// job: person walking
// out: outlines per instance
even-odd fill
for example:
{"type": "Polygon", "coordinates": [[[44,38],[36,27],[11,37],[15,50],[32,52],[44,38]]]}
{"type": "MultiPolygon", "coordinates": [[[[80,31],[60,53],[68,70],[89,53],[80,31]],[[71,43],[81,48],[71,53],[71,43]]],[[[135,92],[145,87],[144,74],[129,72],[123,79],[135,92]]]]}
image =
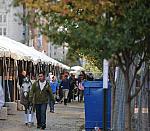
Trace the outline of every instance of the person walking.
{"type": "Polygon", "coordinates": [[[74,98],[74,90],[76,83],[75,76],[76,75],[72,74],[71,75],[69,78],[70,86],[68,96],[68,103],[70,103],[74,98]]]}
{"type": "Polygon", "coordinates": [[[70,87],[70,83],[68,77],[67,73],[66,75],[65,73],[63,77],[60,85],[63,91],[64,105],[67,105],[67,100],[70,87]]]}
{"type": "Polygon", "coordinates": [[[83,74],[80,74],[80,80],[78,86],[78,94],[79,92],[78,97],[78,102],[82,102],[83,101],[84,93],[84,80],[85,82],[83,74]]]}
{"type": "MultiPolygon", "coordinates": [[[[52,79],[50,82],[50,87],[51,87],[54,98],[56,98],[56,96],[58,93],[59,86],[55,76],[53,74],[52,79]]],[[[51,99],[49,99],[49,105],[51,114],[52,113],[54,113],[54,105],[55,105],[54,101],[51,101],[51,99]]]]}
{"type": "Polygon", "coordinates": [[[36,112],[37,126],[37,128],[41,128],[43,131],[46,127],[46,114],[48,99],[49,96],[51,100],[51,101],[55,101],[53,95],[52,91],[49,84],[46,80],[45,78],[45,74],[44,72],[40,72],[39,75],[39,79],[33,83],[30,94],[29,95],[29,99],[31,104],[34,104],[36,112]]]}
{"type": "Polygon", "coordinates": [[[58,84],[59,88],[57,96],[57,101],[61,104],[63,101],[63,92],[61,84],[62,82],[63,77],[64,79],[64,74],[62,73],[61,72],[60,77],[58,80],[58,84]]]}

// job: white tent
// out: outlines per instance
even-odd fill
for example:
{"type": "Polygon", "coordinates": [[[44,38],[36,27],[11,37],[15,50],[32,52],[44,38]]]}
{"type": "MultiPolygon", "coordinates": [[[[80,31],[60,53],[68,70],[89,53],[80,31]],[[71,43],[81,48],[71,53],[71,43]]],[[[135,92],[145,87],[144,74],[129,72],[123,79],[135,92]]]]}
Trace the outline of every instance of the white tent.
{"type": "Polygon", "coordinates": [[[17,42],[9,38],[2,36],[0,36],[0,57],[10,57],[17,60],[22,60],[33,61],[34,64],[38,63],[39,61],[43,63],[43,62],[48,63],[50,63],[54,65],[58,65],[62,67],[62,68],[69,69],[71,68],[67,66],[49,57],[43,53],[38,51],[33,47],[29,47],[19,42],[17,42]]]}
{"type": "Polygon", "coordinates": [[[80,71],[85,70],[83,67],[79,66],[74,66],[70,68],[72,69],[70,70],[80,71]]]}
{"type": "Polygon", "coordinates": [[[0,52],[1,50],[0,57],[7,56],[5,57],[10,57],[14,59],[19,60],[26,59],[24,60],[29,59],[24,52],[25,51],[21,49],[23,48],[20,49],[12,43],[14,42],[14,41],[5,37],[1,36],[0,37],[0,50],[1,48],[0,52]]]}

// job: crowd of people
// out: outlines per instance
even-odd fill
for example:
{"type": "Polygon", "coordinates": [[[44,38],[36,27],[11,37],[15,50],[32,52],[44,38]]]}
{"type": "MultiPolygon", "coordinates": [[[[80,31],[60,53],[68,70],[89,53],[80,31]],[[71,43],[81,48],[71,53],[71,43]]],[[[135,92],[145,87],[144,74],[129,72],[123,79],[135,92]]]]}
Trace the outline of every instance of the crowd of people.
{"type": "Polygon", "coordinates": [[[89,78],[85,73],[84,71],[81,71],[78,77],[79,78],[75,78],[75,74],[71,73],[70,75],[69,72],[65,72],[61,74],[60,79],[58,80],[55,79],[55,82],[60,84],[55,84],[58,86],[56,87],[55,87],[57,91],[55,92],[56,100],[57,102],[62,103],[63,101],[64,105],[68,105],[66,104],[69,103],[75,100],[78,100],[78,102],[83,102],[84,81],[87,80],[91,80],[95,79],[93,77],[90,79],[89,78]]]}
{"type": "MultiPolygon", "coordinates": [[[[31,82],[25,71],[23,71],[19,83],[22,90],[22,94],[27,89],[29,89],[28,94],[27,96],[27,92],[26,95],[27,97],[28,95],[28,102],[24,104],[26,110],[25,113],[25,117],[26,117],[25,121],[26,125],[30,124],[27,122],[33,123],[33,116],[30,109],[31,106],[32,108],[32,112],[36,112],[37,126],[37,128],[40,128],[44,130],[46,127],[46,116],[47,104],[49,104],[49,108],[51,113],[55,113],[55,104],[58,103],[62,103],[66,106],[68,102],[69,103],[73,101],[83,102],[84,90],[84,81],[87,80],[93,80],[92,76],[90,79],[87,76],[84,71],[81,71],[79,76],[77,77],[79,78],[75,78],[75,74],[72,73],[70,74],[66,71],[60,74],[60,78],[57,78],[51,73],[47,76],[46,77],[44,72],[40,72],[38,76],[38,79],[33,82],[32,85],[27,87],[29,84],[25,84],[23,83],[31,82]],[[28,114],[27,116],[27,112],[29,112],[28,114]],[[31,119],[30,117],[29,115],[31,115],[31,119]]],[[[20,99],[22,99],[22,96],[20,95],[21,96],[20,99]]]]}

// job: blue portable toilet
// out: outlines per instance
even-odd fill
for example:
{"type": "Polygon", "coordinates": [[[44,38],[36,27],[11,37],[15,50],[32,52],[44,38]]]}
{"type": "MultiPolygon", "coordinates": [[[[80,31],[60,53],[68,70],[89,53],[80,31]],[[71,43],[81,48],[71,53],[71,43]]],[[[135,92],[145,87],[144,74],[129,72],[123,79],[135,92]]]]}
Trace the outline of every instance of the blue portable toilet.
{"type": "MultiPolygon", "coordinates": [[[[103,127],[103,109],[104,101],[103,103],[104,98],[103,85],[103,81],[86,81],[84,84],[84,97],[85,113],[85,129],[86,131],[90,131],[94,129],[95,127],[99,127],[101,130],[103,127]]],[[[111,127],[111,91],[110,84],[107,90],[107,129],[110,129],[111,127]]]]}

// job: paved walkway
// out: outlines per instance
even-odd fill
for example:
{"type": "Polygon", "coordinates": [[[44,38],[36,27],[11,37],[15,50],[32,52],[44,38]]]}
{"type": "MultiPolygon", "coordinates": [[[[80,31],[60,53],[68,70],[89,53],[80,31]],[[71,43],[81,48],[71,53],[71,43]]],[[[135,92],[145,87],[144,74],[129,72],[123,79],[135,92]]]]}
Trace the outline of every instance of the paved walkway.
{"type": "MultiPolygon", "coordinates": [[[[56,104],[55,107],[55,113],[51,113],[49,112],[49,108],[48,106],[47,113],[47,128],[44,130],[49,131],[80,131],[81,126],[83,126],[84,122],[84,107],[83,103],[72,102],[74,103],[70,103],[66,106],[65,106],[62,104],[56,104]]],[[[34,126],[30,128],[24,125],[23,120],[23,111],[18,111],[17,110],[16,115],[8,115],[8,119],[6,120],[0,120],[0,131],[37,131],[41,129],[37,129],[36,126],[34,126]]],[[[35,122],[36,124],[36,119],[35,122]]]]}

